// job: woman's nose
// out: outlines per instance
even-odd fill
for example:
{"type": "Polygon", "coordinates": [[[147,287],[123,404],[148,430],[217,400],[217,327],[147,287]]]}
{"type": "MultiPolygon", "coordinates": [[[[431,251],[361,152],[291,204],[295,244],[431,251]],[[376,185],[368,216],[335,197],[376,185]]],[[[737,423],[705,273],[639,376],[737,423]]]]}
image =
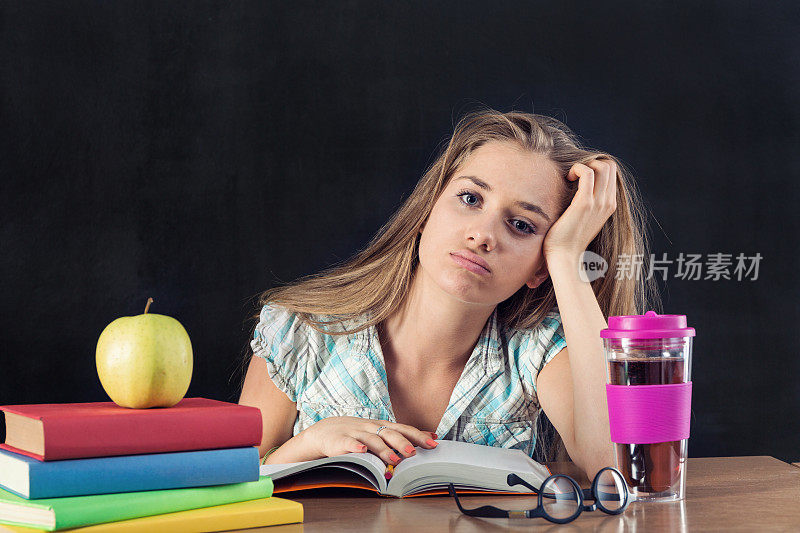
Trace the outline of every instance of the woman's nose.
{"type": "Polygon", "coordinates": [[[470,228],[467,235],[468,240],[472,240],[475,244],[477,246],[485,245],[488,251],[494,248],[496,243],[496,235],[498,230],[496,226],[496,222],[491,220],[486,217],[472,226],[470,228]]]}

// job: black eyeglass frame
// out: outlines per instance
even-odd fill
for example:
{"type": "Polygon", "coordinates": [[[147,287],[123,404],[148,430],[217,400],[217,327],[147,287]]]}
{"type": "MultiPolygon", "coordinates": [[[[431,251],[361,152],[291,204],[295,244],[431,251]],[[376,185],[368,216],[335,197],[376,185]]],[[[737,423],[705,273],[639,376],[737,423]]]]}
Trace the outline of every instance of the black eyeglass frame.
{"type": "Polygon", "coordinates": [[[453,483],[448,484],[449,493],[455,500],[460,511],[468,516],[492,518],[536,518],[541,517],[553,523],[564,524],[576,519],[584,511],[591,512],[599,509],[603,512],[612,515],[618,515],[625,511],[631,500],[627,484],[618,469],[609,466],[602,469],[596,474],[590,489],[582,489],[574,479],[564,474],[555,474],[548,477],[541,485],[544,486],[553,479],[564,478],[575,490],[578,500],[575,512],[571,516],[564,518],[551,517],[544,509],[543,502],[543,493],[514,473],[507,475],[507,482],[509,486],[522,485],[529,489],[538,496],[536,508],[527,510],[507,510],[489,505],[482,506],[474,509],[465,509],[459,500],[453,483]],[[602,505],[598,487],[601,474],[607,470],[612,470],[622,482],[624,497],[622,504],[616,509],[609,509],[602,505]],[[584,505],[584,500],[595,500],[591,505],[584,505]]]}

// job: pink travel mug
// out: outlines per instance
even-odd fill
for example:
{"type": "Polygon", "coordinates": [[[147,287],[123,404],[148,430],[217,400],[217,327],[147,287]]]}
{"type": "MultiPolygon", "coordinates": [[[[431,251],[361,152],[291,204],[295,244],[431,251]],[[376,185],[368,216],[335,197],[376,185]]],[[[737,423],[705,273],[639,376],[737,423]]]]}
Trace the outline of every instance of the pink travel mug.
{"type": "Polygon", "coordinates": [[[607,395],[611,437],[615,450],[615,464],[625,478],[635,499],[649,501],[671,501],[684,499],[685,493],[685,466],[690,423],[692,339],[695,335],[695,329],[687,327],[686,315],[660,315],[648,310],[644,315],[618,316],[609,317],[609,327],[601,331],[607,363],[607,395]]]}

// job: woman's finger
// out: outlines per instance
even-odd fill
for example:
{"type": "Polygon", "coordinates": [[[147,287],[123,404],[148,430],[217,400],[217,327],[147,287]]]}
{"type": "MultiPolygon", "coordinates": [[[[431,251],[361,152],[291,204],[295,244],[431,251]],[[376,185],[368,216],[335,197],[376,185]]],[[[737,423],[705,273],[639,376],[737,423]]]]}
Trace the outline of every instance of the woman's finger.
{"type": "Polygon", "coordinates": [[[387,444],[382,437],[368,432],[364,432],[353,435],[357,440],[366,444],[369,451],[381,458],[386,464],[396,465],[402,460],[387,444]]]}
{"type": "Polygon", "coordinates": [[[570,169],[567,176],[572,182],[576,178],[579,180],[578,185],[578,190],[576,193],[576,197],[582,197],[587,200],[591,200],[594,194],[595,171],[590,167],[581,163],[575,163],[570,169]]]}
{"type": "Polygon", "coordinates": [[[597,203],[599,204],[603,202],[605,197],[610,179],[610,167],[605,160],[596,159],[587,163],[594,171],[595,178],[594,183],[594,197],[597,203]]]}
{"type": "Polygon", "coordinates": [[[435,448],[437,444],[434,439],[436,435],[429,432],[422,431],[412,426],[396,423],[389,426],[396,431],[401,434],[412,443],[417,446],[423,447],[429,449],[435,448]]]}
{"type": "Polygon", "coordinates": [[[617,180],[618,168],[616,163],[612,160],[610,161],[611,167],[611,177],[607,191],[607,195],[613,207],[616,208],[617,188],[617,180]]]}
{"type": "Polygon", "coordinates": [[[410,457],[416,454],[415,446],[401,433],[390,427],[382,430],[379,435],[386,443],[386,444],[406,457],[410,457]]]}
{"type": "Polygon", "coordinates": [[[344,436],[343,439],[342,445],[344,452],[342,453],[362,453],[367,451],[367,445],[354,438],[350,436],[344,436]]]}
{"type": "MultiPolygon", "coordinates": [[[[597,175],[599,171],[602,175],[602,181],[604,185],[602,192],[596,196],[601,206],[616,207],[616,195],[617,165],[612,159],[604,159],[592,161],[599,163],[594,167],[597,175]]],[[[600,187],[600,178],[596,182],[596,188],[600,187]]]]}

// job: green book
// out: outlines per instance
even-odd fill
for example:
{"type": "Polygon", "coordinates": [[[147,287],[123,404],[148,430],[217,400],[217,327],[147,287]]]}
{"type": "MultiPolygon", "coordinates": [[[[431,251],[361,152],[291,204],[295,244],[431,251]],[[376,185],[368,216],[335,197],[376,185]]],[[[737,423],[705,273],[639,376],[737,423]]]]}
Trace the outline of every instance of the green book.
{"type": "Polygon", "coordinates": [[[270,497],[273,489],[272,479],[262,475],[258,481],[213,486],[70,497],[35,499],[24,499],[0,488],[0,523],[40,528],[50,531],[174,512],[220,505],[270,497]]]}

